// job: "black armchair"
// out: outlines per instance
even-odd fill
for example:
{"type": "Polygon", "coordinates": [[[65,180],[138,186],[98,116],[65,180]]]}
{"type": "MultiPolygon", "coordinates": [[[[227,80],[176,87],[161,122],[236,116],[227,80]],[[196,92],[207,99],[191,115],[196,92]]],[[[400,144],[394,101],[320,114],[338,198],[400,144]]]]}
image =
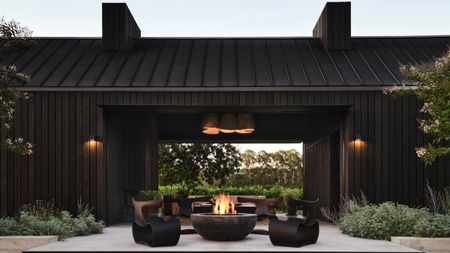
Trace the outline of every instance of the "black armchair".
{"type": "Polygon", "coordinates": [[[299,200],[292,199],[290,203],[293,206],[304,206],[304,214],[305,218],[290,218],[286,221],[282,221],[277,219],[271,219],[269,222],[269,234],[272,245],[294,247],[299,247],[310,244],[316,244],[319,234],[319,225],[316,219],[316,211],[318,200],[313,201],[299,200]]]}
{"type": "Polygon", "coordinates": [[[181,228],[180,223],[178,219],[174,219],[164,220],[161,218],[152,218],[148,223],[144,224],[139,224],[139,222],[133,222],[132,229],[133,237],[136,243],[145,244],[152,247],[173,246],[177,244],[179,240],[181,228]]]}
{"type": "Polygon", "coordinates": [[[159,217],[148,217],[146,220],[143,216],[142,211],[143,207],[147,205],[147,202],[137,201],[133,201],[135,212],[135,219],[132,226],[132,230],[133,238],[136,243],[145,244],[153,247],[168,246],[172,246],[177,244],[179,240],[181,231],[181,226],[179,220],[174,218],[167,220],[165,220],[159,217]]]}

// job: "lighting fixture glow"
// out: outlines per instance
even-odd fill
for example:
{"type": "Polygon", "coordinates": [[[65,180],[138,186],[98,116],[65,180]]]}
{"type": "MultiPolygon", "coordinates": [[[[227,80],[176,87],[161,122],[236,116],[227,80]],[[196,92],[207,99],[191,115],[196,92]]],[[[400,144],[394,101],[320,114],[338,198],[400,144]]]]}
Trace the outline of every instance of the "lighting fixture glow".
{"type": "Polygon", "coordinates": [[[220,115],[219,113],[204,113],[202,116],[202,131],[204,134],[215,135],[221,133],[230,133],[249,134],[255,132],[255,125],[254,116],[250,113],[224,113],[220,115]]]}

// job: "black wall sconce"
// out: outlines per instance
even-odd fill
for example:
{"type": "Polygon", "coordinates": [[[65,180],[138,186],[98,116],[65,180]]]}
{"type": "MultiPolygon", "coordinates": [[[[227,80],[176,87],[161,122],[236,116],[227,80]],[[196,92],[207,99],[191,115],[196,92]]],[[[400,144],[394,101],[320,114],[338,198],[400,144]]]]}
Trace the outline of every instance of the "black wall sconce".
{"type": "Polygon", "coordinates": [[[360,134],[356,134],[355,137],[354,141],[353,141],[355,148],[361,149],[364,148],[365,144],[364,140],[362,139],[362,135],[360,134]]]}
{"type": "Polygon", "coordinates": [[[88,140],[90,142],[102,142],[103,140],[104,139],[100,136],[94,135],[89,135],[88,140]]]}

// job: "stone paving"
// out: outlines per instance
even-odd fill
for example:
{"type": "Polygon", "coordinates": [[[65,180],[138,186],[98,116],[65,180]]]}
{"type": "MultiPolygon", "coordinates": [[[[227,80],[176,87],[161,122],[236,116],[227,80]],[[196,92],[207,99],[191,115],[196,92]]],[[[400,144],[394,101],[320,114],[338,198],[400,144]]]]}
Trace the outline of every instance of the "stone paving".
{"type": "MultiPolygon", "coordinates": [[[[53,252],[76,251],[107,251],[138,252],[147,251],[151,252],[172,251],[170,252],[178,251],[182,252],[189,251],[199,252],[200,251],[232,251],[275,252],[421,252],[416,250],[401,246],[387,241],[362,239],[352,237],[342,234],[336,226],[328,223],[321,223],[320,228],[320,235],[318,241],[315,245],[310,245],[299,248],[280,247],[272,245],[268,236],[262,235],[251,234],[245,239],[241,241],[227,242],[222,242],[208,241],[196,234],[186,235],[182,235],[177,246],[171,247],[166,247],[152,248],[145,245],[137,244],[133,241],[130,224],[125,224],[113,225],[105,228],[104,233],[95,235],[75,237],[62,241],[52,243],[26,251],[29,252],[53,252]]],[[[257,229],[267,229],[267,225],[257,225],[257,229]]],[[[182,228],[192,228],[189,226],[182,226],[182,228]]]]}

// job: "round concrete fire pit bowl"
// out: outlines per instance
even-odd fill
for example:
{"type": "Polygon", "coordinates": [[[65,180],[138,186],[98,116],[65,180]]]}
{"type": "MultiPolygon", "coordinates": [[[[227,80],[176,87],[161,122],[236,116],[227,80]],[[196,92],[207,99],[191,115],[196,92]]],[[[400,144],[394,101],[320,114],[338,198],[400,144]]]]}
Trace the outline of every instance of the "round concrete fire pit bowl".
{"type": "Polygon", "coordinates": [[[191,217],[192,224],[196,232],[204,238],[208,240],[221,241],[232,241],[241,240],[245,238],[250,232],[252,232],[256,224],[257,218],[257,214],[246,214],[242,213],[234,214],[227,214],[221,215],[206,213],[201,213],[197,214],[192,214],[191,217]]]}

